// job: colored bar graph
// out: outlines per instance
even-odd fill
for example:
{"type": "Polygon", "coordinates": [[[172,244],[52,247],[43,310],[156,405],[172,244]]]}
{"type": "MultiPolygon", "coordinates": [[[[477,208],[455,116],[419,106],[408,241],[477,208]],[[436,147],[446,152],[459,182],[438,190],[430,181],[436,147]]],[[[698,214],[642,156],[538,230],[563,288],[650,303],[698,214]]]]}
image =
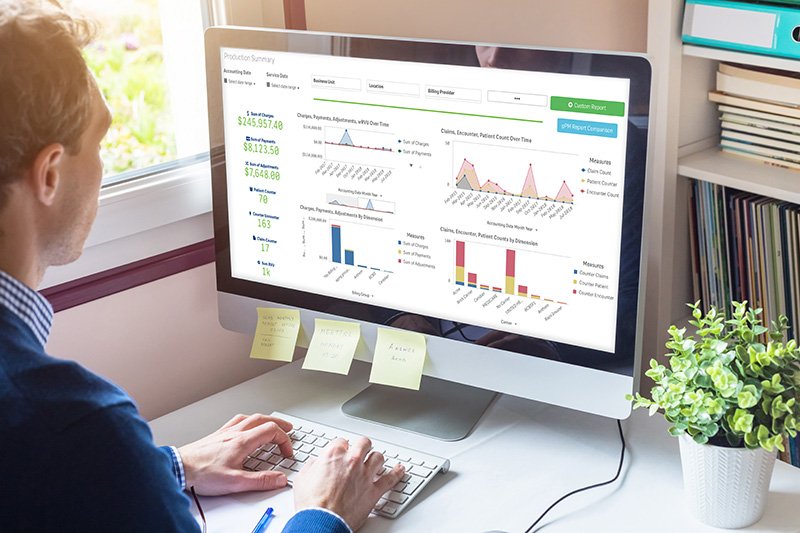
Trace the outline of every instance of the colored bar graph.
{"type": "Polygon", "coordinates": [[[475,273],[468,273],[468,286],[470,287],[477,288],[477,274],[475,273]]]}
{"type": "Polygon", "coordinates": [[[332,225],[331,228],[332,254],[332,261],[337,263],[341,263],[341,230],[340,226],[336,225],[332,225]]]}
{"type": "Polygon", "coordinates": [[[345,264],[350,265],[354,265],[354,251],[352,250],[347,250],[346,248],[345,253],[345,264]]]}
{"type": "Polygon", "coordinates": [[[456,241],[456,284],[464,286],[465,250],[465,243],[462,241],[456,241]]]}
{"type": "Polygon", "coordinates": [[[505,289],[505,293],[510,294],[514,294],[515,278],[515,265],[516,253],[514,250],[510,250],[506,249],[506,272],[505,289]]]}
{"type": "Polygon", "coordinates": [[[527,297],[528,295],[528,287],[523,285],[519,285],[518,288],[518,296],[527,297]]]}

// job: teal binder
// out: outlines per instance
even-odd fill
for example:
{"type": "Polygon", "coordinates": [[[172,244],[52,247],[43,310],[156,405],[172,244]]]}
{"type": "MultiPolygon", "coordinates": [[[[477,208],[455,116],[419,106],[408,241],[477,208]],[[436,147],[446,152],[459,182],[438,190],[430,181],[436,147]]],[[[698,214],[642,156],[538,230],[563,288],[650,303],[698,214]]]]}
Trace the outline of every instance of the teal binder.
{"type": "Polygon", "coordinates": [[[683,23],[682,40],[686,43],[729,49],[745,52],[800,59],[800,7],[784,5],[725,0],[687,0],[683,23]]]}

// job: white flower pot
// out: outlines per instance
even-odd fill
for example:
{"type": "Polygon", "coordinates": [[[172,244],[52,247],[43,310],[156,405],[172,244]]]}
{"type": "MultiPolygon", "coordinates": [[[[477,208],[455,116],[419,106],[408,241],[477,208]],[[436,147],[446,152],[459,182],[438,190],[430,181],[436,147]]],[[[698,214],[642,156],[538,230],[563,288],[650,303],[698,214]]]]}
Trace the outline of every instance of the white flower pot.
{"type": "Polygon", "coordinates": [[[757,522],[763,514],[777,452],[768,452],[762,449],[730,448],[698,444],[687,434],[679,436],[685,495],[690,512],[700,521],[711,526],[723,528],[742,528],[757,522]]]}

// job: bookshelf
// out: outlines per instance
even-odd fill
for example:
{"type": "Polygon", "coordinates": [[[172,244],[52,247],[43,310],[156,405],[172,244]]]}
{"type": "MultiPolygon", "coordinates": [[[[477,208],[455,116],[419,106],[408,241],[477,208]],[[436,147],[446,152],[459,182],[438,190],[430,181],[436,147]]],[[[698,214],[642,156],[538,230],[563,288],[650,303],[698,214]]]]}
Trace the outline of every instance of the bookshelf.
{"type": "Polygon", "coordinates": [[[706,181],[765,196],[800,204],[800,171],[787,170],[723,153],[718,149],[719,125],[717,105],[707,99],[707,92],[715,88],[715,73],[720,61],[800,72],[800,61],[683,44],[680,40],[684,0],[648,0],[648,51],[654,70],[654,105],[651,138],[651,166],[648,181],[647,219],[648,223],[648,257],[644,357],[662,353],[666,329],[670,324],[684,321],[687,314],[685,303],[692,300],[690,245],[688,234],[688,192],[691,179],[706,181]]]}

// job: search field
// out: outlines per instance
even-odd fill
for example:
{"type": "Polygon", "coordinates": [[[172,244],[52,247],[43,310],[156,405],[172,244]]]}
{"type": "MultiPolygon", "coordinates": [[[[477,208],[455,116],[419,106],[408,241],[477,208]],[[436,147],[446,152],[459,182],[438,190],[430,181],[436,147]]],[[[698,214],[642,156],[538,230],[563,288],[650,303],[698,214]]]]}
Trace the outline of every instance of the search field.
{"type": "Polygon", "coordinates": [[[413,96],[418,97],[420,93],[420,87],[418,84],[399,82],[372,80],[367,80],[367,92],[407,96],[413,96]]]}
{"type": "Polygon", "coordinates": [[[426,86],[426,96],[429,98],[436,98],[478,102],[482,102],[482,91],[478,89],[460,88],[454,87],[434,86],[426,86]]]}
{"type": "Polygon", "coordinates": [[[329,76],[319,75],[312,75],[312,86],[316,88],[324,88],[344,90],[361,91],[361,80],[357,78],[349,78],[329,76]]]}
{"type": "Polygon", "coordinates": [[[547,102],[548,100],[546,95],[519,93],[491,90],[487,91],[487,100],[491,102],[527,105],[543,107],[547,106],[547,102]]]}

